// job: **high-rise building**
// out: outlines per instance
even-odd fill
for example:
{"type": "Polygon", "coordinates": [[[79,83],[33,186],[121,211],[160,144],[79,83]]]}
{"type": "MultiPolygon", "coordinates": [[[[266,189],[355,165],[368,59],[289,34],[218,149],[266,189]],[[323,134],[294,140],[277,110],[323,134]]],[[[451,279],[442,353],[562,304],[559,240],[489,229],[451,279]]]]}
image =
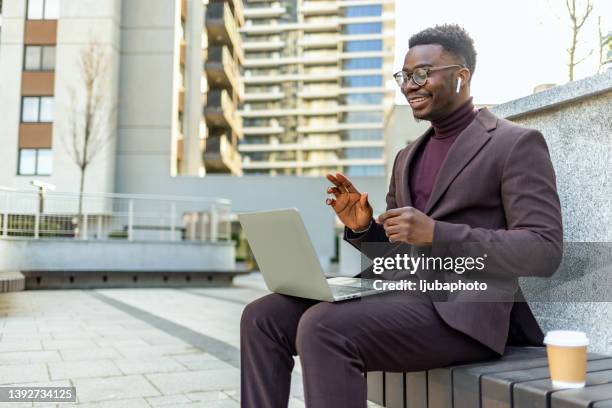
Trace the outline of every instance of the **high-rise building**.
{"type": "Polygon", "coordinates": [[[242,0],[95,0],[4,0],[0,54],[0,160],[3,164],[0,173],[0,185],[27,187],[33,178],[44,179],[62,191],[79,191],[80,172],[75,156],[83,156],[85,134],[92,136],[86,155],[98,150],[86,170],[85,191],[113,192],[122,172],[143,172],[153,177],[158,174],[199,176],[207,172],[241,174],[238,141],[242,136],[241,121],[237,113],[238,103],[243,92],[239,72],[243,52],[239,33],[243,21],[242,0]],[[88,87],[86,78],[92,79],[96,80],[88,87]]]}
{"type": "Polygon", "coordinates": [[[245,174],[272,174],[321,175],[331,171],[342,171],[351,176],[383,176],[385,162],[383,129],[386,118],[393,104],[394,91],[385,85],[391,77],[394,52],[394,0],[247,0],[245,6],[245,25],[242,30],[245,53],[244,70],[245,92],[242,114],[245,138],[238,147],[243,157],[242,166],[245,174]]]}

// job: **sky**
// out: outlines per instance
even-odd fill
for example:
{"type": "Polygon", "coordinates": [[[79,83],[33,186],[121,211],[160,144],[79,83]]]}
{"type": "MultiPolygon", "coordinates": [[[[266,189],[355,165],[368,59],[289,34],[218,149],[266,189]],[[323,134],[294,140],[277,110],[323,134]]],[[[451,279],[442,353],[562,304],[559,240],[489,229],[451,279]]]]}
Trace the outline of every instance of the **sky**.
{"type": "MultiPolygon", "coordinates": [[[[471,89],[475,104],[498,104],[531,94],[535,85],[547,83],[562,84],[568,82],[567,52],[571,39],[570,21],[564,0],[430,0],[426,1],[396,0],[396,42],[394,72],[401,69],[411,35],[425,28],[444,23],[455,23],[464,27],[474,40],[477,53],[477,62],[471,89]]],[[[593,49],[593,54],[575,69],[575,80],[596,74],[599,59],[597,21],[599,15],[602,19],[602,30],[605,34],[612,29],[612,0],[591,0],[594,6],[580,34],[577,53],[580,59],[593,49]]],[[[397,90],[395,103],[406,104],[405,98],[397,90]]],[[[578,5],[584,5],[587,0],[577,0],[578,5]]]]}

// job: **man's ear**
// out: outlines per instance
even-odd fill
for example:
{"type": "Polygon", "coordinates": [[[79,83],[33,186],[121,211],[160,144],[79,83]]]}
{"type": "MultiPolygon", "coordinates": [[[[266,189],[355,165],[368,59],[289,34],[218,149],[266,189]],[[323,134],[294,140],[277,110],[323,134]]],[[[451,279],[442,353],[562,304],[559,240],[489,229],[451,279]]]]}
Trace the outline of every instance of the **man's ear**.
{"type": "Polygon", "coordinates": [[[464,84],[469,84],[471,78],[471,74],[468,68],[461,68],[458,72],[457,77],[460,78],[461,78],[461,82],[464,84]]]}

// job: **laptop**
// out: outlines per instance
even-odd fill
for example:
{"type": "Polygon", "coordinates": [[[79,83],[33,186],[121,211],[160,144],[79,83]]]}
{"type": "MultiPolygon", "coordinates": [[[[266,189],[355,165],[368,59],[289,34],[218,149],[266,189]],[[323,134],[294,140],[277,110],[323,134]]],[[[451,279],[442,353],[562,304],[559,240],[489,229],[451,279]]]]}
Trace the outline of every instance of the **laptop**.
{"type": "Polygon", "coordinates": [[[270,291],[277,293],[322,301],[334,302],[358,298],[385,292],[373,289],[373,280],[345,277],[326,278],[302,219],[296,208],[238,214],[238,218],[261,271],[266,285],[270,291]]]}

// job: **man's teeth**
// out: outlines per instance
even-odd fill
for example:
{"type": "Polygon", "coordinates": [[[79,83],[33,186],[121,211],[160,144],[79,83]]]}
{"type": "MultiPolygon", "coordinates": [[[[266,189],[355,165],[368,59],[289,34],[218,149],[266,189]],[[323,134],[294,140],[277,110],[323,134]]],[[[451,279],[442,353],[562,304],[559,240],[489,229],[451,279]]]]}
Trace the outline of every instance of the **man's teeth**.
{"type": "Polygon", "coordinates": [[[413,98],[412,97],[411,102],[420,102],[426,99],[425,97],[420,97],[418,98],[413,98]]]}

